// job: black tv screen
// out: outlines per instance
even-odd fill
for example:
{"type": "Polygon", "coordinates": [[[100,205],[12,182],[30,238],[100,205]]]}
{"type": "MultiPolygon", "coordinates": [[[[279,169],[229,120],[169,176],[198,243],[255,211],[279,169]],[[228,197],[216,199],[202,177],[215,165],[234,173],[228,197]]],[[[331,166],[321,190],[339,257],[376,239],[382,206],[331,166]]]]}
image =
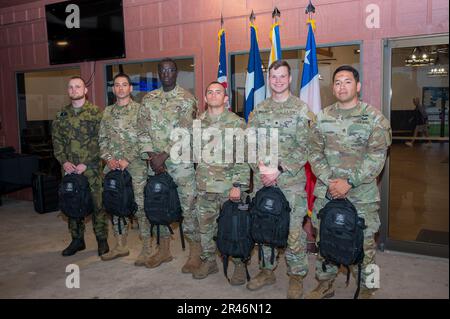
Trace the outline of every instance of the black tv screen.
{"type": "Polygon", "coordinates": [[[55,64],[72,63],[76,62],[122,58],[126,56],[125,51],[124,28],[122,0],[76,0],[52,4],[45,6],[50,64],[55,64]]]}

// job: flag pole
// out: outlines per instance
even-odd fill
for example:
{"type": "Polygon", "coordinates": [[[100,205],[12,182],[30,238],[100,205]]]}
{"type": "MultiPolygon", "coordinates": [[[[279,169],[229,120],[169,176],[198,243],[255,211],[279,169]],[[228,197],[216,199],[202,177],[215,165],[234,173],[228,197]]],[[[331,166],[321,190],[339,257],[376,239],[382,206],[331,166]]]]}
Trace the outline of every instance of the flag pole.
{"type": "MultiPolygon", "coordinates": [[[[316,243],[316,238],[317,230],[313,227],[311,219],[312,212],[310,209],[309,204],[310,200],[314,201],[314,196],[312,193],[314,188],[315,182],[315,177],[308,161],[305,166],[305,172],[307,179],[306,183],[306,187],[308,202],[308,206],[307,213],[303,221],[303,228],[307,235],[307,253],[316,254],[318,253],[318,249],[316,243]]],[[[306,23],[311,25],[313,33],[315,29],[315,20],[312,19],[315,12],[315,7],[310,0],[308,6],[306,7],[305,14],[308,14],[308,19],[306,23]]]]}

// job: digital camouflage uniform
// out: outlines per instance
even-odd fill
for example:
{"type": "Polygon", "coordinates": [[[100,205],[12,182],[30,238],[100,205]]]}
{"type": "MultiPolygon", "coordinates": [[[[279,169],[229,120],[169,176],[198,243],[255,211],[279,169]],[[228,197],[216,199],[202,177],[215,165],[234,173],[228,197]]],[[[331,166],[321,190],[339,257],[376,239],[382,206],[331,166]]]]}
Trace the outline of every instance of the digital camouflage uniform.
{"type": "MultiPolygon", "coordinates": [[[[197,167],[196,172],[196,181],[198,193],[195,208],[197,219],[198,217],[202,250],[201,260],[215,260],[216,245],[213,238],[217,233],[217,223],[216,221],[223,203],[228,200],[230,190],[235,182],[240,183],[244,190],[249,186],[250,170],[246,163],[236,163],[234,155],[235,145],[243,142],[236,137],[236,144],[229,148],[225,148],[225,140],[226,128],[232,129],[237,128],[245,129],[245,121],[234,113],[226,110],[219,115],[213,116],[206,111],[198,118],[201,120],[203,133],[207,128],[217,128],[222,135],[221,144],[222,142],[221,162],[208,163],[202,158],[197,167]],[[231,163],[227,163],[225,152],[230,152],[231,163]]],[[[210,141],[203,141],[202,146],[208,142],[210,141]]]]}
{"type": "MultiPolygon", "coordinates": [[[[366,276],[370,274],[365,272],[366,266],[375,263],[376,244],[373,235],[378,231],[380,224],[379,215],[380,199],[379,190],[377,186],[377,177],[382,170],[385,163],[387,151],[391,143],[391,132],[390,123],[377,109],[360,101],[354,108],[347,110],[340,110],[337,103],[323,109],[317,116],[317,121],[312,124],[310,161],[313,171],[317,178],[314,194],[317,198],[314,205],[312,220],[315,227],[319,230],[318,212],[328,201],[326,197],[329,179],[337,178],[348,179],[355,187],[350,190],[347,197],[354,205],[360,217],[364,218],[367,227],[364,231],[364,251],[365,255],[362,267],[362,283],[364,288],[366,276]]],[[[336,266],[326,265],[326,271],[322,270],[322,259],[319,255],[316,266],[316,276],[319,281],[331,280],[336,277],[338,270],[336,266]]]]}
{"type": "MultiPolygon", "coordinates": [[[[140,234],[143,240],[150,238],[150,226],[144,211],[144,190],[147,178],[147,166],[145,161],[141,159],[141,150],[137,127],[137,121],[140,104],[131,100],[126,106],[120,106],[116,104],[108,106],[105,108],[100,126],[99,136],[100,154],[102,159],[107,160],[111,158],[118,159],[126,159],[129,163],[127,169],[132,178],[133,189],[135,198],[138,208],[136,215],[138,221],[140,234]]],[[[124,223],[123,219],[113,215],[113,226],[115,234],[119,234],[119,222],[120,224],[120,234],[127,234],[127,227],[124,223]]],[[[107,174],[110,170],[106,165],[103,173],[107,174]]]]}
{"type": "MultiPolygon", "coordinates": [[[[309,123],[314,116],[308,109],[307,105],[297,97],[290,95],[285,102],[279,103],[269,98],[257,105],[250,115],[247,127],[278,129],[278,165],[282,166],[284,171],[278,178],[278,186],[283,192],[289,202],[291,208],[288,244],[285,254],[286,258],[288,275],[296,275],[305,276],[308,271],[308,261],[306,251],[306,234],[302,227],[303,219],[307,212],[307,204],[305,188],[306,179],[304,166],[307,161],[309,132],[309,123]]],[[[260,268],[273,270],[276,266],[277,261],[272,265],[270,261],[271,248],[264,245],[264,267],[261,261],[260,268]]],[[[254,193],[262,187],[259,174],[258,163],[251,165],[254,172],[254,193]]]]}
{"type": "MultiPolygon", "coordinates": [[[[102,178],[98,139],[98,133],[102,114],[100,109],[86,100],[85,104],[79,109],[75,109],[71,104],[64,107],[62,111],[58,113],[56,119],[52,124],[52,137],[55,157],[62,166],[66,162],[70,162],[76,165],[81,164],[85,164],[87,168],[84,174],[88,179],[93,197],[95,207],[92,216],[93,227],[95,234],[98,239],[106,239],[108,232],[108,221],[105,213],[102,208],[102,178]]],[[[84,221],[77,223],[76,219],[69,218],[69,228],[73,239],[83,238],[85,227],[84,221]]]]}
{"type": "MultiPolygon", "coordinates": [[[[162,88],[150,92],[142,99],[138,122],[138,127],[141,146],[142,158],[148,158],[147,152],[154,152],[159,153],[164,151],[169,155],[173,145],[176,143],[170,139],[171,132],[177,128],[183,128],[191,132],[193,121],[196,117],[197,111],[197,100],[189,92],[177,85],[174,89],[168,92],[164,92],[162,88]]],[[[177,188],[183,212],[183,230],[187,239],[194,242],[200,242],[198,230],[198,222],[194,215],[193,203],[196,195],[195,184],[195,174],[193,162],[175,164],[170,157],[164,162],[167,168],[167,172],[171,175],[178,187],[177,188]]],[[[167,237],[170,235],[169,230],[165,227],[161,227],[160,237],[167,237]]]]}

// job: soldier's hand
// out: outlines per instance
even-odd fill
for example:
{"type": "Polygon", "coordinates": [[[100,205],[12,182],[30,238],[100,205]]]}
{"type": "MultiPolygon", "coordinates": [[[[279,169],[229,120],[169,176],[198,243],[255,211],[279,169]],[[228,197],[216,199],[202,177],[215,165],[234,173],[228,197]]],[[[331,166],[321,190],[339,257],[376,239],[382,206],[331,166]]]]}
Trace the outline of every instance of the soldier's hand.
{"type": "Polygon", "coordinates": [[[261,181],[265,187],[267,187],[272,186],[277,184],[277,179],[280,175],[280,171],[275,167],[266,166],[261,160],[259,164],[260,175],[261,181]]]}
{"type": "Polygon", "coordinates": [[[76,171],[76,167],[73,163],[69,162],[65,162],[63,165],[63,168],[66,173],[70,174],[75,172],[76,171]]]}
{"type": "Polygon", "coordinates": [[[348,184],[347,180],[341,179],[330,179],[329,182],[329,192],[333,198],[338,198],[338,199],[346,197],[348,192],[351,188],[351,185],[348,184]]]}
{"type": "Polygon", "coordinates": [[[151,156],[150,161],[150,165],[153,171],[155,171],[155,172],[161,169],[161,167],[162,167],[169,156],[170,155],[164,152],[163,152],[151,156]]]}
{"type": "Polygon", "coordinates": [[[118,163],[120,170],[124,171],[122,170],[124,170],[129,166],[129,162],[128,161],[124,159],[120,159],[119,161],[118,159],[118,163]]]}
{"type": "Polygon", "coordinates": [[[120,167],[117,160],[113,158],[107,161],[107,165],[110,170],[114,170],[120,168],[120,167]]]}
{"type": "Polygon", "coordinates": [[[84,164],[80,164],[76,166],[76,172],[77,174],[81,174],[85,172],[87,168],[88,167],[84,164]]]}
{"type": "Polygon", "coordinates": [[[163,163],[163,165],[156,169],[152,169],[156,175],[162,174],[162,173],[166,172],[166,167],[163,163]]]}
{"type": "Polygon", "coordinates": [[[238,187],[232,187],[229,194],[229,198],[231,201],[238,202],[240,201],[241,193],[240,188],[238,187]]]}

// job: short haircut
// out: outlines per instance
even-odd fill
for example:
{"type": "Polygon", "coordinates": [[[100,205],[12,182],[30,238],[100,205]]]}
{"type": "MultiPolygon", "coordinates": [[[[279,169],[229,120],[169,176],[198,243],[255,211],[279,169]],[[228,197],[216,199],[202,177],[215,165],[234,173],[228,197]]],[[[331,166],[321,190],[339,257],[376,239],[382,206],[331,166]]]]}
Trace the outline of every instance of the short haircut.
{"type": "Polygon", "coordinates": [[[345,71],[351,72],[353,74],[354,78],[357,83],[360,82],[359,73],[355,68],[349,65],[342,65],[335,70],[333,74],[333,82],[335,81],[335,77],[338,72],[345,71]]]}
{"type": "Polygon", "coordinates": [[[77,79],[81,80],[86,88],[86,83],[84,79],[80,76],[73,76],[69,79],[69,83],[71,80],[77,79]]]}
{"type": "Polygon", "coordinates": [[[216,84],[218,84],[222,86],[224,90],[225,96],[227,96],[227,91],[225,87],[224,88],[223,84],[217,81],[213,81],[211,82],[210,82],[207,86],[205,90],[205,94],[206,96],[207,92],[211,85],[216,84]]]}
{"type": "Polygon", "coordinates": [[[162,66],[162,64],[168,62],[172,63],[175,67],[176,70],[178,71],[176,62],[173,59],[169,58],[165,58],[160,61],[159,60],[158,67],[158,71],[162,66]]]}
{"type": "Polygon", "coordinates": [[[126,78],[128,82],[129,85],[132,85],[130,77],[127,74],[123,73],[118,73],[118,74],[114,76],[113,80],[113,84],[114,83],[116,79],[122,77],[122,78],[126,78]]]}
{"type": "Polygon", "coordinates": [[[288,62],[284,60],[275,60],[270,66],[268,70],[269,74],[272,69],[276,70],[282,66],[287,67],[289,75],[291,75],[291,68],[288,62]]]}

